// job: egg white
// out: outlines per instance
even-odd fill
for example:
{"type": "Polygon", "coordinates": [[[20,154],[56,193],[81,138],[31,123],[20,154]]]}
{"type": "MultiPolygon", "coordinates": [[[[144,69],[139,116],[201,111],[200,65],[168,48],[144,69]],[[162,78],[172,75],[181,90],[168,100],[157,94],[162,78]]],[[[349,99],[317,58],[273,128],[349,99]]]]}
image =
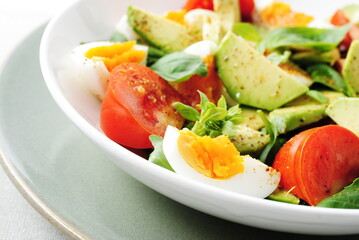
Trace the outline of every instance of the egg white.
{"type": "Polygon", "coordinates": [[[216,45],[213,41],[207,40],[204,40],[197,42],[189,46],[183,51],[186,52],[186,53],[194,55],[199,56],[202,58],[204,58],[210,55],[214,55],[216,52],[218,48],[217,43],[216,45]]]}
{"type": "MultiPolygon", "coordinates": [[[[104,97],[108,84],[110,73],[107,69],[103,61],[95,61],[89,58],[85,57],[87,51],[92,48],[103,46],[109,46],[114,44],[114,42],[106,41],[99,41],[97,42],[92,42],[83,44],[76,47],[72,50],[71,55],[71,59],[72,63],[71,70],[73,73],[76,80],[81,82],[87,89],[101,101],[104,97]]],[[[133,49],[145,51],[147,56],[148,51],[148,47],[143,45],[136,44],[133,49]]],[[[145,65],[147,57],[145,57],[141,64],[145,65]]]]}
{"type": "Polygon", "coordinates": [[[181,156],[178,149],[177,142],[180,135],[179,130],[171,126],[168,126],[164,135],[163,148],[164,153],[169,163],[176,173],[188,178],[207,184],[224,189],[243,194],[261,198],[265,198],[277,188],[280,180],[280,173],[263,163],[249,156],[245,156],[244,161],[244,172],[236,175],[228,179],[221,180],[208,177],[201,174],[191,167],[181,156]]]}
{"type": "Polygon", "coordinates": [[[73,49],[71,54],[72,64],[72,68],[74,72],[75,78],[83,84],[93,94],[100,100],[102,100],[105,94],[106,89],[108,84],[108,79],[110,74],[105,65],[102,61],[94,61],[91,59],[85,57],[85,53],[90,49],[95,47],[104,46],[108,46],[114,43],[110,42],[92,42],[90,43],[86,43],[78,46],[73,49]]]}

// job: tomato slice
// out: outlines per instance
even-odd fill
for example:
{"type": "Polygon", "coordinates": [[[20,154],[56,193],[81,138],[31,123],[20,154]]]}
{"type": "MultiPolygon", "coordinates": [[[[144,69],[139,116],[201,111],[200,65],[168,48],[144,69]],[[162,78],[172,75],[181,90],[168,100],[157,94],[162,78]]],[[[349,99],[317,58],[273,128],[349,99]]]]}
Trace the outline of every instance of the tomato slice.
{"type": "Polygon", "coordinates": [[[304,131],[295,136],[284,145],[278,153],[273,164],[273,168],[277,169],[281,174],[281,179],[280,186],[287,190],[291,190],[294,195],[304,200],[310,205],[315,206],[322,200],[338,192],[348,185],[359,176],[359,138],[348,129],[335,125],[328,125],[321,127],[315,128],[304,131]]]}
{"type": "Polygon", "coordinates": [[[200,103],[200,96],[198,90],[204,93],[208,98],[211,102],[217,103],[222,94],[222,82],[217,73],[215,67],[214,56],[210,55],[205,58],[204,61],[206,64],[208,71],[207,76],[203,77],[199,75],[194,75],[188,80],[183,82],[177,83],[171,83],[172,86],[181,94],[188,104],[194,107],[200,103]]]}
{"type": "Polygon", "coordinates": [[[135,148],[153,148],[148,136],[153,135],[163,136],[167,126],[171,125],[178,128],[182,127],[184,120],[171,105],[174,101],[182,101],[182,98],[176,90],[149,68],[140,64],[134,63],[126,63],[118,66],[112,71],[110,75],[108,88],[102,104],[101,115],[101,128],[108,137],[114,141],[125,146],[135,148]]]}
{"type": "MultiPolygon", "coordinates": [[[[252,20],[252,16],[255,6],[254,0],[238,0],[239,2],[240,9],[241,11],[242,21],[250,21],[252,20]]],[[[188,0],[183,8],[187,11],[200,8],[201,9],[213,10],[214,9],[213,4],[213,0],[188,0]]]]}

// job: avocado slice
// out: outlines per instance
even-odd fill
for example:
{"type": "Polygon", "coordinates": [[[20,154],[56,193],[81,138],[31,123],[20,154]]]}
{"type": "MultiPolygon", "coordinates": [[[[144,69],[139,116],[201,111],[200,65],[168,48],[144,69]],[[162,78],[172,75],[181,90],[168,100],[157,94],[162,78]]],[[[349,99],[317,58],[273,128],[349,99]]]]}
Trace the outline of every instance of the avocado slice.
{"type": "Polygon", "coordinates": [[[237,36],[233,32],[228,32],[222,41],[215,55],[219,75],[230,96],[239,103],[250,106],[268,110],[272,110],[281,106],[306,92],[309,88],[296,80],[286,72],[272,63],[263,55],[258,52],[242,38],[237,36]]]}
{"type": "Polygon", "coordinates": [[[359,98],[347,97],[342,97],[335,100],[330,104],[326,110],[326,114],[337,124],[350,130],[359,136],[359,121],[358,123],[359,115],[359,98]]]}
{"type": "Polygon", "coordinates": [[[298,128],[309,124],[314,123],[320,120],[326,116],[325,112],[326,106],[323,104],[318,105],[314,104],[310,104],[308,105],[296,106],[281,108],[276,109],[269,113],[268,118],[276,127],[279,134],[282,134],[298,128]]]}
{"type": "Polygon", "coordinates": [[[157,15],[151,13],[133,6],[129,6],[127,10],[128,22],[133,29],[143,40],[152,45],[167,53],[173,53],[171,52],[181,51],[193,43],[202,39],[197,39],[197,35],[191,33],[190,29],[185,26],[178,23],[157,15]]]}
{"type": "Polygon", "coordinates": [[[339,92],[331,91],[320,91],[328,100],[328,102],[324,104],[318,102],[307,95],[303,95],[294,100],[280,108],[271,111],[268,115],[269,120],[276,126],[279,134],[285,133],[298,128],[304,126],[314,123],[326,117],[327,115],[325,111],[330,103],[341,97],[344,97],[345,95],[339,92]]]}
{"type": "Polygon", "coordinates": [[[264,123],[260,116],[258,115],[257,110],[258,109],[247,107],[241,106],[241,115],[244,119],[242,123],[239,124],[239,125],[252,128],[252,129],[257,130],[258,130],[264,127],[264,123]]]}
{"type": "Polygon", "coordinates": [[[225,32],[232,31],[233,26],[235,22],[240,22],[240,8],[238,0],[213,0],[214,10],[218,15],[220,19],[221,23],[222,26],[225,32]]]}
{"type": "Polygon", "coordinates": [[[261,150],[265,145],[269,143],[270,139],[270,136],[268,135],[253,129],[252,128],[240,125],[235,126],[237,127],[235,137],[232,138],[231,141],[234,144],[238,151],[242,154],[255,153],[261,150]]]}
{"type": "Polygon", "coordinates": [[[352,42],[348,51],[346,59],[343,67],[342,74],[347,86],[347,92],[348,96],[352,97],[356,97],[359,96],[359,80],[358,82],[359,76],[359,40],[356,40],[352,42]]]}

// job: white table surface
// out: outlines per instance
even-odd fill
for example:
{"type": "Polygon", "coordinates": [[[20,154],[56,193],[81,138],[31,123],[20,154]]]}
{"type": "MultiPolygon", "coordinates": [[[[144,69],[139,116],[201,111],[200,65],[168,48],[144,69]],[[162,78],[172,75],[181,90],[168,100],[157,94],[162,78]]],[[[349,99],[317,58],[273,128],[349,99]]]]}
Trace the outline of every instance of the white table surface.
{"type": "MultiPolygon", "coordinates": [[[[23,240],[45,240],[49,239],[54,240],[60,240],[68,239],[63,233],[58,230],[37,212],[21,195],[0,166],[0,240],[15,240],[19,239],[23,240]]],[[[7,58],[16,47],[18,43],[38,27],[44,24],[60,9],[74,1],[73,0],[0,0],[0,67],[4,64],[7,58]]]]}

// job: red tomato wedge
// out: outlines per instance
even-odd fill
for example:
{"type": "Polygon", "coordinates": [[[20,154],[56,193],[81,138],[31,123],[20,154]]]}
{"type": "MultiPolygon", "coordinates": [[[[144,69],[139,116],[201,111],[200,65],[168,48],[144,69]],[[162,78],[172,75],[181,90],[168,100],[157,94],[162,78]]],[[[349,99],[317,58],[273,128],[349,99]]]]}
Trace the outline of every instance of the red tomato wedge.
{"type": "Polygon", "coordinates": [[[203,77],[199,75],[193,75],[189,80],[178,83],[171,83],[172,86],[181,94],[188,104],[194,107],[200,103],[200,95],[198,94],[198,90],[204,93],[208,98],[211,102],[217,103],[222,94],[222,82],[217,73],[215,67],[214,56],[210,55],[205,58],[204,61],[207,67],[208,71],[207,76],[203,77]]]}
{"type": "Polygon", "coordinates": [[[340,191],[346,186],[352,183],[355,178],[359,177],[359,138],[349,130],[343,127],[336,125],[326,125],[328,126],[318,127],[304,131],[291,138],[280,150],[276,156],[273,164],[273,168],[277,169],[281,174],[280,186],[287,190],[291,190],[291,193],[304,200],[310,205],[315,206],[322,200],[340,191]]]}
{"type": "MultiPolygon", "coordinates": [[[[251,21],[252,19],[252,14],[254,10],[255,6],[254,0],[238,0],[241,12],[242,20],[245,21],[251,21]]],[[[202,9],[213,10],[213,0],[188,0],[183,8],[184,9],[188,11],[199,8],[202,9]]]]}
{"type": "Polygon", "coordinates": [[[135,63],[126,63],[118,66],[112,71],[109,80],[109,85],[102,104],[101,115],[101,128],[108,137],[114,141],[122,145],[133,148],[153,148],[148,136],[153,135],[163,136],[168,124],[178,128],[182,127],[184,120],[171,105],[174,101],[182,101],[181,97],[177,91],[148,67],[135,63]]]}

